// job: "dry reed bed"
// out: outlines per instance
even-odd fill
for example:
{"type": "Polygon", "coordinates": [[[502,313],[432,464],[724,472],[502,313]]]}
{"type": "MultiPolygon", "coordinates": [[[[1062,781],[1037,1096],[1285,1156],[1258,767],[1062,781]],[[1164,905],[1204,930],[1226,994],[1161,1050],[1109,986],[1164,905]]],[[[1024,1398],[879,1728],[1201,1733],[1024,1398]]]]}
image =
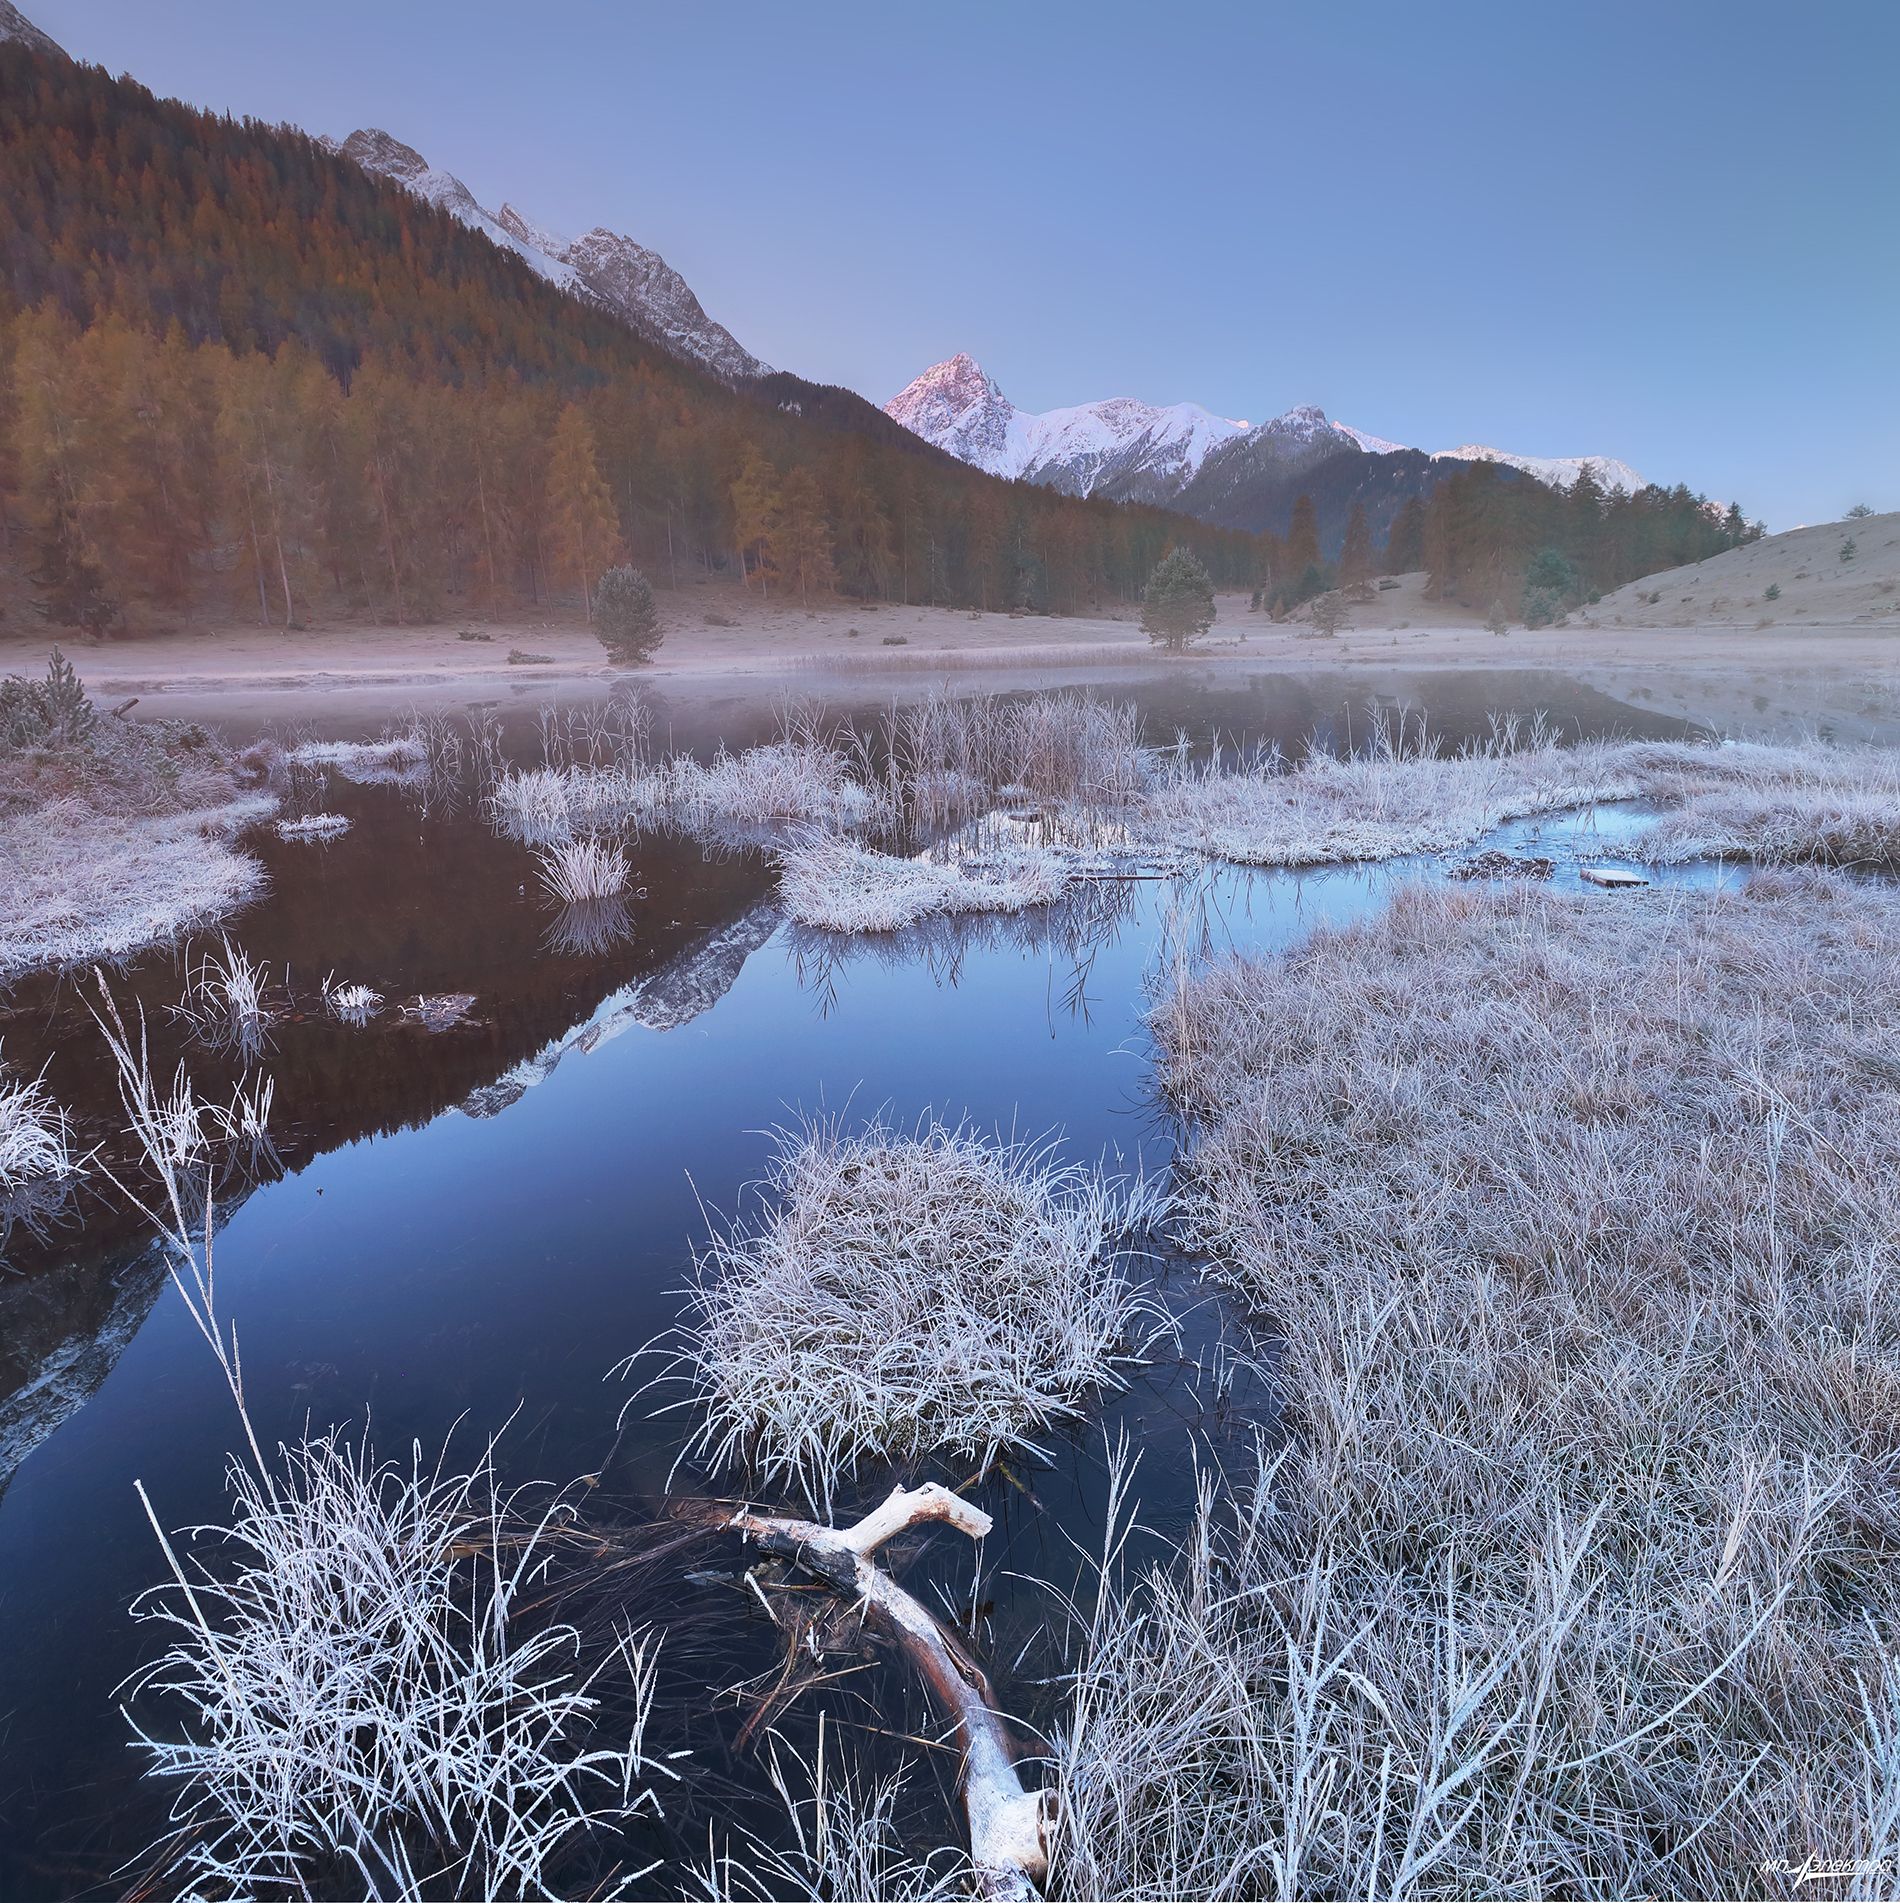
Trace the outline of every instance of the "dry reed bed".
{"type": "Polygon", "coordinates": [[[1187,1567],[1113,1590],[1084,1656],[1076,1716],[1062,1747],[1071,1888],[1090,1895],[1785,1894],[1768,1858],[1875,1858],[1864,1893],[1885,1893],[1900,1840],[1900,1040],[1900,898],[1833,874],[1768,872],[1739,892],[1578,897],[1532,889],[1407,888],[1380,919],[1323,931],[1282,960],[1229,962],[1178,983],[1153,1014],[1168,1087],[1205,1132],[1186,1163],[1190,1226],[1279,1333],[1291,1444],[1223,1541],[1211,1504],[1187,1567]]]}
{"type": "Polygon", "coordinates": [[[1816,863],[1881,871],[1900,870],[1900,755],[1887,749],[1733,743],[1682,759],[1657,762],[1645,791],[1674,808],[1636,843],[1638,852],[1655,864],[1707,858],[1743,859],[1762,864],[1816,863]]]}
{"type": "Polygon", "coordinates": [[[736,1221],[699,1253],[681,1360],[703,1414],[688,1451],[717,1469],[745,1467],[825,1508],[860,1461],[899,1462],[939,1450],[982,1464],[1078,1411],[1088,1393],[1114,1383],[1167,1322],[1129,1273],[1138,1239],[1156,1211],[1145,1186],[1119,1186],[1082,1167],[1056,1165],[1045,1145],[985,1142],[967,1127],[931,1122],[906,1135],[876,1123],[853,1135],[831,1120],[782,1131],[751,1221],[736,1221]]]}
{"type": "Polygon", "coordinates": [[[709,764],[681,755],[654,764],[635,754],[616,764],[553,766],[503,772],[491,789],[490,810],[498,830],[531,846],[557,845],[588,834],[630,827],[664,828],[698,836],[722,836],[752,828],[819,826],[846,831],[876,824],[886,812],[883,792],[855,776],[845,753],[815,742],[784,741],[731,754],[722,752],[709,764]]]}

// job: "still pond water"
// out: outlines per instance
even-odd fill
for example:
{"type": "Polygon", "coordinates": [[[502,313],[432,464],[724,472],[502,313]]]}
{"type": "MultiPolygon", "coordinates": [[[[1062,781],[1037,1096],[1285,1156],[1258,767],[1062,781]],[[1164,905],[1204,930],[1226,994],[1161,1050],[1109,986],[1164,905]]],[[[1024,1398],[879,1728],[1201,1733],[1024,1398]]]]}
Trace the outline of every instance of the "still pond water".
{"type": "MultiPolygon", "coordinates": [[[[1102,904],[883,939],[826,942],[778,919],[768,859],[644,836],[627,932],[605,948],[563,941],[526,850],[494,837],[478,814],[334,779],[321,802],[355,824],[327,848],[258,839],[272,884],[231,933],[290,995],[269,1052],[283,1173],[232,1189],[217,1253],[220,1309],[239,1326],[252,1411],[265,1438],[368,1417],[380,1452],[438,1447],[453,1427],[466,1459],[497,1426],[509,1480],[598,1476],[599,1517],[633,1527],[660,1512],[686,1421],[636,1403],[614,1365],[673,1326],[707,1211],[732,1214],[768,1159],[771,1126],[819,1109],[910,1123],[927,1112],[1018,1135],[1058,1134],[1062,1158],[1164,1173],[1178,1136],[1154,1093],[1143,1000],[1170,908],[1185,906],[1214,949],[1273,947],[1375,907],[1420,865],[1291,874],[1212,869],[1182,883],[1127,884],[1102,904]],[[325,1016],[319,990],[330,975],[386,994],[473,993],[469,1021],[435,1035],[386,1011],[362,1029],[325,1016]]],[[[219,1374],[138,1227],[113,1197],[93,1193],[46,1245],[14,1245],[0,1295],[0,1896],[120,1894],[123,1866],[159,1833],[170,1794],[144,1780],[114,1690],[157,1646],[128,1610],[162,1565],[132,1488],[140,1479],[171,1527],[223,1518],[222,1469],[237,1426],[219,1374]]],[[[1101,1534],[1109,1435],[1130,1439],[1144,1524],[1166,1539],[1191,1507],[1193,1462],[1273,1427],[1269,1378],[1235,1362],[1250,1337],[1183,1263],[1155,1266],[1183,1323],[1181,1347],[1050,1445],[1048,1462],[985,1478],[973,1495],[998,1517],[973,1596],[969,1550],[939,1538],[911,1572],[968,1611],[1007,1708],[1047,1716],[1061,1654],[1058,1604],[1101,1534]]],[[[674,1623],[650,1746],[693,1753],[647,1854],[702,1854],[708,1819],[768,1822],[757,1743],[738,1743],[749,1706],[718,1691],[777,1666],[776,1636],[751,1596],[705,1578],[744,1563],[719,1543],[639,1575],[622,1610],[634,1622],[674,1623]]],[[[1151,738],[1348,745],[1365,707],[1337,682],[1266,677],[1217,690],[1133,689],[1151,738]]],[[[91,1143],[110,1141],[119,1122],[107,1057],[75,985],[25,984],[0,1005],[7,1059],[46,1074],[91,1143]]],[[[1572,732],[1672,736],[1681,728],[1548,676],[1436,676],[1422,692],[1433,727],[1450,742],[1483,734],[1491,712],[1548,712],[1572,732]]],[[[771,703],[656,706],[657,737],[698,751],[770,737],[771,703]]],[[[170,1069],[182,954],[163,953],[114,982],[122,1004],[143,1003],[170,1069]]],[[[896,1730],[924,1724],[898,1672],[877,1667],[833,1701],[834,1714],[896,1730]]],[[[1611,815],[1508,829],[1560,858],[1611,815]]],[[[520,758],[534,753],[531,721],[508,730],[520,758]]],[[[212,1086],[220,1065],[198,1051],[193,1073],[212,1086]]]]}

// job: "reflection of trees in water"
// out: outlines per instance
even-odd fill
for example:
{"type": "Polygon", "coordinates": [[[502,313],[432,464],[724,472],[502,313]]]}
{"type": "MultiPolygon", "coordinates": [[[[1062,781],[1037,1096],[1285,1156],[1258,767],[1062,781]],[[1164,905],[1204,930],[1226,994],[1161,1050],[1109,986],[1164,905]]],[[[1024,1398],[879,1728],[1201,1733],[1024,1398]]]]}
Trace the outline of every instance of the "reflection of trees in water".
{"type": "Polygon", "coordinates": [[[1087,985],[1096,957],[1134,913],[1140,877],[1115,877],[1077,881],[1052,903],[1016,913],[972,913],[934,916],[894,932],[847,934],[788,924],[787,941],[799,987],[814,996],[820,1016],[828,1016],[837,1004],[840,987],[852,962],[869,961],[891,968],[922,965],[940,986],[957,986],[969,955],[1004,949],[1069,965],[1060,994],[1060,1009],[1086,1021],[1089,1011],[1087,985]]]}

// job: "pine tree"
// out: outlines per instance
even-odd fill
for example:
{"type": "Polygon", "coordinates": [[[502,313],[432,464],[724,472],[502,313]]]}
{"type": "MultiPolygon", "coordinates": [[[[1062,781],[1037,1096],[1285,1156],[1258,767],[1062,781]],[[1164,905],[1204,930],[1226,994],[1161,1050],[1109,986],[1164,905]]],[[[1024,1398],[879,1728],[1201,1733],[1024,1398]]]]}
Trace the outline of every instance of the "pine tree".
{"type": "Polygon", "coordinates": [[[546,484],[550,555],[558,576],[579,586],[584,611],[592,616],[592,580],[620,554],[620,525],[607,487],[601,475],[592,430],[578,405],[565,405],[553,431],[546,484]]]}
{"type": "Polygon", "coordinates": [[[52,491],[38,542],[38,558],[28,577],[42,593],[34,608],[46,619],[60,626],[78,627],[97,640],[120,617],[120,604],[106,592],[105,579],[83,541],[71,492],[62,475],[56,471],[52,479],[52,491]]]}
{"type": "Polygon", "coordinates": [[[1171,651],[1181,651],[1207,631],[1216,616],[1212,581],[1205,566],[1190,548],[1178,544],[1169,550],[1150,575],[1143,597],[1141,627],[1153,642],[1171,651]]]}

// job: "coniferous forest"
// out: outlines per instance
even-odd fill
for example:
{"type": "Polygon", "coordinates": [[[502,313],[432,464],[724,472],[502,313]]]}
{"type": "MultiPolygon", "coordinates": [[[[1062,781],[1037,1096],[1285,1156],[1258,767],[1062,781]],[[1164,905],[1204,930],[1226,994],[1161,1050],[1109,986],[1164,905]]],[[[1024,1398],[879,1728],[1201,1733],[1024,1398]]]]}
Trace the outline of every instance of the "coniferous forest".
{"type": "MultiPolygon", "coordinates": [[[[1136,598],[1164,551],[1189,544],[1222,588],[1267,587],[1295,600],[1332,581],[1299,509],[1286,537],[1216,528],[1160,509],[1077,498],[984,475],[918,442],[862,399],[780,374],[735,391],[658,351],[608,313],[545,283],[516,257],[299,131],[199,112],[104,71],[0,45],[0,558],[9,586],[60,624],[102,632],[231,613],[287,628],[343,613],[405,623],[584,600],[594,577],[629,558],[663,585],[718,570],[763,592],[1060,613],[1136,598]]],[[[1387,570],[1430,567],[1435,592],[1477,605],[1524,592],[1534,564],[1559,550],[1573,598],[1727,546],[1746,533],[1738,510],[1717,518],[1684,489],[1606,498],[1587,482],[1569,496],[1488,466],[1457,470],[1403,509],[1383,554],[1387,570]]]]}
{"type": "Polygon", "coordinates": [[[863,401],[776,376],[756,392],[735,392],[656,351],[614,318],[544,283],[516,258],[299,132],[200,113],[98,71],[0,45],[0,251],[1,511],[8,562],[80,619],[90,598],[149,621],[211,606],[293,626],[313,614],[354,610],[407,622],[457,610],[581,598],[587,580],[627,554],[663,582],[743,562],[759,589],[1064,612],[1108,596],[1133,595],[1169,544],[1189,540],[1221,581],[1242,586],[1258,564],[1253,538],[1153,510],[1089,502],[986,477],[917,442],[863,401]]]}

